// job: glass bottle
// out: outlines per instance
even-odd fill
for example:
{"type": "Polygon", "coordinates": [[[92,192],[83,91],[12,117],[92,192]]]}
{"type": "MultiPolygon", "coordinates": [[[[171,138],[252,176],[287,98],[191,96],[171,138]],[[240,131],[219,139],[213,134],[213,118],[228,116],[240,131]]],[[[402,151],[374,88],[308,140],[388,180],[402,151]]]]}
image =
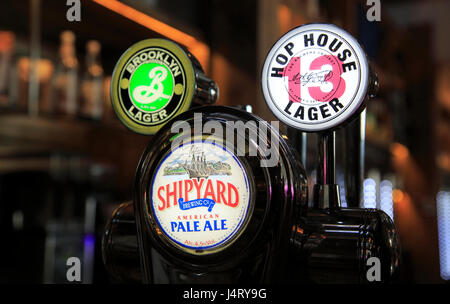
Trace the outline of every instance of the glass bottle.
{"type": "Polygon", "coordinates": [[[95,40],[89,40],[86,45],[86,69],[83,76],[81,87],[81,92],[80,117],[87,119],[100,120],[103,113],[102,101],[103,103],[103,69],[100,60],[100,54],[101,46],[99,42],[95,40]]]}
{"type": "Polygon", "coordinates": [[[76,56],[75,43],[75,34],[70,31],[63,31],[60,36],[61,42],[59,53],[59,61],[57,65],[53,86],[53,105],[55,114],[65,116],[75,116],[77,111],[77,101],[78,79],[78,61],[76,56]]]}
{"type": "Polygon", "coordinates": [[[14,62],[13,62],[15,51],[15,36],[13,32],[7,31],[0,31],[0,107],[7,107],[11,105],[11,87],[13,74],[13,70],[14,62]]]}

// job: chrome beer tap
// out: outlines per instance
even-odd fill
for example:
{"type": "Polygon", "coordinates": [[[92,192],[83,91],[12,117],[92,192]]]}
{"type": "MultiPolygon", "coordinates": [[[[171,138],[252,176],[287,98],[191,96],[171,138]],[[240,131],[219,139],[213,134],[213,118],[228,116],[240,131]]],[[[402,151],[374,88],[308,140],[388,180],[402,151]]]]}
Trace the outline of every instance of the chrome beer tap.
{"type": "MultiPolygon", "coordinates": [[[[375,209],[351,208],[342,208],[340,198],[339,187],[336,183],[335,154],[335,130],[354,120],[364,110],[368,97],[374,97],[378,83],[376,74],[371,71],[365,54],[358,42],[349,34],[336,26],[328,24],[309,24],[293,29],[278,40],[267,55],[262,74],[262,84],[265,100],[275,116],[290,127],[302,132],[316,132],[318,137],[317,181],[313,191],[313,206],[307,210],[307,216],[298,216],[297,224],[293,227],[292,248],[290,259],[298,271],[291,274],[294,280],[321,283],[352,283],[389,282],[395,279],[400,266],[400,243],[394,223],[383,211],[375,209]]],[[[347,174],[359,174],[352,179],[346,178],[353,183],[346,188],[359,187],[356,181],[360,172],[347,172],[347,174]]],[[[350,201],[349,206],[359,206],[359,201],[350,201]]],[[[349,199],[359,199],[357,195],[351,195],[349,199]]],[[[362,161],[360,157],[353,161],[362,161]]],[[[352,132],[346,132],[351,136],[352,132]]]]}

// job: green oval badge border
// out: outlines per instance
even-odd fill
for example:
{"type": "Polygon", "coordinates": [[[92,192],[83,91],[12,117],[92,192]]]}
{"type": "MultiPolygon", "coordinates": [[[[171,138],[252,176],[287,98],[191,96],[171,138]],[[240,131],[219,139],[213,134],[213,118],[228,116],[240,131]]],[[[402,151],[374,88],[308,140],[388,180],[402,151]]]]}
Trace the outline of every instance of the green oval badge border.
{"type": "Polygon", "coordinates": [[[140,41],[134,44],[125,51],[119,59],[113,71],[112,75],[110,92],[111,96],[111,100],[114,111],[121,122],[129,129],[137,133],[145,135],[153,135],[168,121],[173,117],[188,110],[192,102],[195,89],[195,74],[192,62],[191,61],[185,51],[176,43],[165,39],[155,38],[140,41]],[[182,105],[176,111],[160,124],[152,126],[143,126],[130,119],[129,117],[121,107],[118,89],[120,80],[119,77],[127,61],[138,51],[148,47],[160,47],[168,49],[170,51],[177,57],[185,71],[186,79],[186,90],[183,101],[181,100],[182,105]]]}

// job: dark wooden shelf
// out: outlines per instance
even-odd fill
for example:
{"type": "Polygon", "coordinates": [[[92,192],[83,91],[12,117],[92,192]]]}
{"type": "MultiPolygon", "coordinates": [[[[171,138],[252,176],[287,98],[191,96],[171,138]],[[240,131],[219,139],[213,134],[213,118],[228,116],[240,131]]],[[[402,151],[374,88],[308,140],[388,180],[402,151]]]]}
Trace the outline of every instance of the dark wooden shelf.
{"type": "Polygon", "coordinates": [[[2,113],[0,117],[0,171],[10,171],[16,168],[20,170],[26,168],[27,162],[30,169],[37,168],[45,169],[48,164],[48,160],[36,159],[35,155],[45,153],[51,154],[60,153],[76,154],[84,156],[93,161],[113,167],[116,172],[118,186],[125,190],[130,189],[134,174],[139,158],[149,141],[151,137],[136,134],[128,130],[117,121],[108,124],[100,122],[82,121],[75,119],[50,118],[42,117],[31,117],[25,114],[8,114],[2,113]]]}

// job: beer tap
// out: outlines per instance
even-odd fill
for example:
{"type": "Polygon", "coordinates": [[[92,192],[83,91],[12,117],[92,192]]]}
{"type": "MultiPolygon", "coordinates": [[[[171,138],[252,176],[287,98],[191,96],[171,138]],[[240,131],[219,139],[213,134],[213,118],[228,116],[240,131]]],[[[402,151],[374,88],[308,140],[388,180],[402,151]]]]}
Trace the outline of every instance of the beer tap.
{"type": "Polygon", "coordinates": [[[300,232],[294,238],[298,241],[294,242],[299,248],[296,252],[303,263],[299,267],[304,275],[301,279],[320,283],[345,282],[350,283],[389,282],[395,279],[398,274],[400,258],[399,239],[393,222],[383,211],[375,209],[347,208],[341,208],[339,187],[335,182],[335,131],[319,133],[319,166],[317,176],[317,183],[314,187],[313,207],[308,210],[308,215],[302,219],[303,223],[298,226],[303,229],[295,229],[300,232]],[[379,278],[373,278],[367,274],[372,264],[367,262],[374,256],[379,264],[379,278]]]}
{"type": "MultiPolygon", "coordinates": [[[[271,283],[286,282],[290,266],[286,258],[290,245],[291,228],[297,215],[305,215],[307,206],[307,191],[306,174],[295,151],[286,142],[276,127],[251,113],[249,105],[244,109],[216,106],[205,106],[189,110],[174,117],[161,126],[143,153],[136,172],[133,202],[120,205],[115,211],[106,228],[103,238],[103,261],[111,275],[119,281],[151,283],[238,283],[242,282],[271,283]],[[205,152],[201,157],[196,154],[198,150],[205,152]]],[[[113,88],[126,88],[139,91],[145,99],[151,97],[145,95],[145,84],[134,86],[125,81],[113,77],[113,88]]],[[[149,42],[145,45],[146,55],[142,57],[137,49],[130,51],[132,63],[137,65],[142,58],[156,56],[152,51],[162,46],[152,47],[149,42]]],[[[134,79],[145,66],[123,65],[126,60],[120,60],[122,67],[135,73],[129,79],[134,79]]],[[[158,74],[151,75],[159,80],[166,74],[160,66],[149,65],[149,69],[157,69],[158,74]]],[[[200,97],[208,91],[203,90],[196,97],[200,97]]],[[[215,95],[202,100],[213,100],[215,95]]]]}
{"type": "MultiPolygon", "coordinates": [[[[262,74],[262,84],[265,100],[275,116],[292,128],[305,132],[316,132],[318,137],[317,181],[313,191],[313,206],[308,209],[306,216],[299,217],[297,223],[293,228],[291,260],[298,271],[292,274],[294,280],[321,283],[352,283],[389,282],[395,279],[399,269],[400,257],[400,244],[394,223],[383,211],[375,209],[342,208],[340,198],[339,187],[336,183],[335,154],[335,130],[348,124],[363,112],[368,98],[375,95],[378,83],[376,75],[370,68],[363,50],[356,40],[345,31],[333,25],[325,24],[308,24],[291,30],[278,40],[267,55],[262,74]]],[[[360,172],[355,176],[346,180],[353,183],[346,188],[353,190],[347,200],[350,206],[359,206],[359,197],[356,192],[360,185],[356,182],[360,177],[360,172]]],[[[351,148],[359,155],[354,159],[348,161],[347,178],[354,170],[362,159],[360,150],[351,148]]],[[[351,138],[356,131],[360,131],[358,127],[347,131],[350,141],[356,145],[360,144],[361,136],[351,138]]]]}

